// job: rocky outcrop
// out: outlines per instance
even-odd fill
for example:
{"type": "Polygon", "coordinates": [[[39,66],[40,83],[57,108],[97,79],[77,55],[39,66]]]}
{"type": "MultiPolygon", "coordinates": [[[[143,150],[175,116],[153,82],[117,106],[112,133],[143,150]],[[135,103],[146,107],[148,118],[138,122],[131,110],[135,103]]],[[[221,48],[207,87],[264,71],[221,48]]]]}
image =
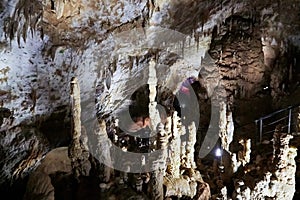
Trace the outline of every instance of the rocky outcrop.
{"type": "MultiPolygon", "coordinates": [[[[0,174],[6,182],[16,175],[20,177],[24,176],[36,166],[38,162],[47,151],[58,146],[69,145],[72,136],[65,133],[61,135],[51,129],[58,124],[69,125],[70,98],[69,94],[71,77],[77,77],[81,89],[82,123],[86,130],[86,135],[91,138],[88,143],[90,152],[96,157],[100,156],[103,149],[109,154],[100,161],[107,162],[109,167],[105,167],[96,161],[95,165],[101,165],[96,173],[108,189],[115,164],[126,160],[123,170],[125,183],[132,178],[128,175],[131,159],[115,159],[115,155],[124,152],[147,153],[157,148],[157,138],[139,138],[129,130],[145,128],[149,124],[152,130],[156,130],[156,125],[162,123],[168,139],[168,161],[164,172],[172,177],[164,182],[169,185],[170,194],[185,195],[201,199],[199,191],[205,191],[206,198],[210,195],[208,185],[201,180],[198,173],[194,155],[201,155],[201,159],[208,155],[221,135],[221,144],[229,155],[236,153],[226,164],[235,163],[233,168],[237,171],[248,165],[250,152],[249,141],[250,135],[241,139],[237,137],[234,128],[237,117],[233,106],[236,99],[266,96],[275,103],[279,97],[286,94],[287,84],[294,79],[293,72],[297,72],[297,58],[299,30],[299,17],[296,11],[300,4],[294,0],[272,2],[227,0],[220,1],[120,0],[122,1],[93,0],[45,1],[5,0],[0,3],[0,108],[1,133],[0,142],[4,157],[0,174]],[[196,83],[192,87],[199,86],[193,101],[186,96],[178,97],[183,82],[190,77],[195,77],[196,83]],[[130,107],[146,109],[139,113],[135,113],[135,118],[121,118],[121,113],[130,107]],[[232,143],[240,143],[244,148],[235,152],[229,152],[232,143]],[[30,129],[30,134],[23,134],[24,126],[34,125],[42,131],[30,129]],[[211,111],[211,120],[208,114],[206,120],[199,117],[199,110],[211,111]],[[91,123],[101,119],[100,130],[91,130],[91,123]],[[198,133],[198,121],[206,122],[198,133]],[[179,106],[173,104],[176,97],[181,102],[179,106]],[[134,107],[136,102],[143,102],[141,107],[134,107]],[[193,119],[186,119],[184,114],[190,114],[193,119]],[[116,147],[120,147],[118,152],[114,150],[108,151],[116,147]],[[174,185],[169,184],[174,180],[179,181],[174,185]],[[52,126],[48,121],[56,121],[52,126]],[[149,121],[149,114],[152,119],[152,125],[149,121]],[[102,144],[95,144],[94,139],[102,144]],[[191,109],[184,110],[188,105],[191,109]],[[238,158],[233,163],[233,157],[238,158]]],[[[78,135],[73,135],[71,158],[74,165],[79,147],[78,135]]],[[[140,190],[150,175],[146,173],[133,179],[132,183],[140,190]]],[[[146,157],[141,156],[136,163],[144,169],[146,157]]],[[[157,178],[161,179],[161,174],[157,174],[157,178]]]]}
{"type": "Polygon", "coordinates": [[[45,157],[41,163],[31,175],[28,181],[25,194],[24,199],[40,199],[55,200],[55,189],[52,183],[51,176],[57,174],[55,173],[71,174],[72,170],[71,161],[68,156],[68,147],[60,147],[62,148],[55,149],[49,152],[45,157]]]}
{"type": "Polygon", "coordinates": [[[1,187],[1,191],[11,191],[14,186],[21,187],[26,181],[28,176],[40,163],[40,161],[49,149],[50,147],[48,142],[46,138],[38,131],[32,127],[27,127],[25,126],[21,128],[19,127],[13,127],[5,131],[1,131],[0,139],[0,143],[1,149],[0,154],[2,158],[0,162],[0,166],[2,170],[0,175],[1,179],[0,184],[4,187],[1,187]]]}
{"type": "Polygon", "coordinates": [[[295,192],[295,181],[296,165],[295,158],[297,154],[297,148],[289,146],[289,142],[292,137],[293,136],[278,132],[274,133],[273,149],[274,147],[273,158],[271,165],[270,171],[265,173],[262,180],[255,182],[253,189],[242,180],[237,180],[236,184],[236,188],[232,199],[237,199],[241,198],[246,199],[264,199],[268,198],[279,199],[288,199],[292,200],[295,192]]]}

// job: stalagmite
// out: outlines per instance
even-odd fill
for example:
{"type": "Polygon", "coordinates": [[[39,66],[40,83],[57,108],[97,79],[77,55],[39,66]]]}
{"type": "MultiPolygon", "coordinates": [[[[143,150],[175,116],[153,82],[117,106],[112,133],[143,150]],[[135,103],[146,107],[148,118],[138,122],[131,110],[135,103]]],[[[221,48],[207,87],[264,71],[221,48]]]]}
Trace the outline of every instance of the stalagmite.
{"type": "Polygon", "coordinates": [[[169,157],[168,172],[171,176],[175,178],[179,178],[180,172],[180,156],[179,151],[180,153],[180,147],[181,143],[180,136],[178,130],[180,127],[179,120],[180,120],[178,116],[177,117],[177,112],[175,111],[172,118],[173,122],[172,139],[169,150],[169,157]]]}
{"type": "Polygon", "coordinates": [[[235,191],[233,193],[233,199],[241,199],[250,200],[250,195],[251,191],[249,187],[245,186],[245,185],[244,181],[240,180],[237,180],[235,183],[235,191]]]}
{"type": "Polygon", "coordinates": [[[197,199],[209,199],[210,195],[210,190],[208,184],[204,183],[200,174],[196,169],[196,166],[194,158],[194,147],[196,140],[196,129],[195,122],[190,123],[187,128],[181,123],[176,111],[175,111],[172,118],[173,122],[172,133],[172,139],[168,149],[168,158],[169,162],[167,168],[166,175],[164,178],[164,184],[166,188],[166,197],[176,196],[177,197],[189,196],[189,197],[197,199]]]}
{"type": "Polygon", "coordinates": [[[151,193],[152,199],[157,200],[161,200],[164,198],[163,189],[163,179],[165,171],[167,152],[166,148],[167,144],[167,135],[164,129],[164,125],[161,122],[161,118],[157,108],[157,103],[155,100],[157,93],[156,89],[157,85],[156,64],[153,58],[149,64],[149,75],[148,79],[149,89],[149,114],[151,121],[151,125],[152,133],[151,135],[157,131],[158,132],[157,137],[157,145],[156,150],[161,151],[161,154],[159,158],[156,158],[156,161],[154,161],[154,165],[157,165],[158,169],[151,173],[151,193]]]}
{"type": "MultiPolygon", "coordinates": [[[[299,62],[299,19],[294,11],[300,10],[297,3],[262,1],[227,1],[141,0],[99,1],[59,0],[3,0],[0,4],[0,51],[0,87],[1,107],[10,110],[11,124],[1,117],[0,152],[4,166],[0,174],[1,190],[11,179],[14,185],[24,184],[23,178],[39,165],[47,151],[60,145],[66,145],[61,161],[67,163],[67,170],[47,174],[47,184],[52,182],[51,190],[57,199],[61,188],[56,185],[63,178],[69,178],[72,167],[78,180],[92,179],[100,184],[102,196],[97,199],[117,199],[125,193],[134,193],[130,200],[144,194],[160,200],[167,194],[169,199],[179,198],[208,199],[209,185],[200,180],[200,170],[211,185],[213,193],[220,190],[219,176],[227,178],[229,197],[234,189],[232,178],[246,178],[251,177],[252,181],[244,180],[237,190],[238,198],[243,198],[243,192],[251,199],[260,199],[260,195],[250,198],[248,190],[256,187],[257,192],[266,195],[261,198],[285,198],[278,192],[285,191],[292,193],[295,148],[287,149],[284,139],[277,135],[273,165],[263,166],[264,163],[271,163],[269,145],[264,143],[260,149],[254,143],[252,152],[249,139],[255,136],[255,125],[244,127],[252,118],[275,108],[268,104],[280,97],[285,103],[285,96],[294,101],[296,96],[285,93],[279,96],[282,84],[291,93],[298,88],[299,71],[296,67],[299,62]],[[199,77],[193,86],[198,99],[186,101],[175,108],[174,95],[183,79],[192,76],[199,77]],[[121,125],[125,120],[118,116],[119,112],[135,103],[142,104],[142,111],[133,107],[129,114],[135,115],[132,125],[138,129],[126,131],[121,125]],[[84,121],[80,121],[80,101],[97,112],[97,130],[86,136],[92,126],[85,125],[92,115],[82,107],[84,121]],[[201,112],[200,124],[191,124],[186,115],[174,111],[187,105],[191,108],[191,115],[201,112]],[[220,138],[223,154],[216,159],[215,169],[211,166],[215,145],[220,138]],[[72,116],[70,116],[69,81],[72,76],[77,76],[84,85],[79,89],[76,78],[72,79],[72,116]],[[162,113],[158,108],[160,102],[167,110],[163,118],[164,128],[161,122],[162,113]],[[224,101],[221,105],[221,112],[213,112],[219,101],[224,101]],[[138,135],[148,136],[149,132],[159,136],[138,139],[138,135]],[[256,163],[250,163],[250,155],[259,156],[256,163]],[[67,132],[72,117],[72,138],[67,132]],[[238,128],[234,136],[233,115],[238,128]],[[258,185],[253,184],[245,191],[242,187],[254,182],[258,185]],[[152,160],[158,169],[153,172],[152,160]],[[198,152],[205,156],[193,158],[198,152]],[[271,91],[278,94],[268,98],[271,91]],[[276,14],[281,5],[281,16],[276,14]],[[88,158],[93,163],[90,171],[88,158]],[[232,175],[231,162],[236,173],[232,175]],[[256,180],[265,175],[265,181],[256,180]],[[165,95],[162,88],[169,88],[165,95]],[[125,186],[132,186],[119,193],[125,186]],[[289,15],[283,18],[283,10],[289,15]],[[141,88],[142,98],[136,86],[141,88]],[[196,103],[200,104],[200,109],[195,108],[196,103]],[[263,173],[271,170],[271,175],[263,173]],[[225,175],[219,174],[221,168],[225,175]],[[133,173],[139,174],[133,179],[133,173]],[[38,128],[38,132],[30,130],[38,128]],[[163,186],[167,192],[163,194],[163,186]]],[[[75,199],[87,199],[76,197],[83,189],[79,187],[71,189],[75,199]]],[[[38,184],[44,179],[37,176],[37,181],[29,184],[38,184]]],[[[53,163],[47,163],[47,167],[57,166],[53,163]]],[[[291,121],[294,129],[294,115],[291,121]]],[[[264,125],[263,132],[269,132],[264,125]]],[[[291,130],[296,137],[300,135],[291,130]]]]}
{"type": "Polygon", "coordinates": [[[229,152],[229,146],[230,144],[233,140],[233,134],[234,128],[233,124],[232,113],[227,110],[227,105],[225,102],[221,102],[220,105],[220,120],[219,124],[220,130],[219,136],[220,134],[221,144],[223,149],[229,152]]]}
{"type": "Polygon", "coordinates": [[[198,183],[197,189],[197,193],[193,199],[198,200],[209,200],[211,199],[211,195],[210,188],[208,183],[204,183],[204,182],[202,183],[198,183]]]}
{"type": "Polygon", "coordinates": [[[264,175],[264,179],[256,183],[255,188],[251,192],[251,197],[248,199],[265,199],[266,197],[270,198],[281,199],[293,199],[295,191],[295,181],[296,165],[295,158],[297,154],[297,149],[294,147],[289,147],[289,141],[294,136],[279,132],[274,133],[273,146],[274,150],[273,155],[273,160],[272,165],[274,169],[273,173],[268,172],[264,175]]]}
{"type": "Polygon", "coordinates": [[[96,150],[95,157],[101,162],[100,171],[103,171],[103,174],[100,173],[101,179],[105,182],[109,182],[111,177],[112,171],[112,169],[108,166],[112,166],[112,162],[110,150],[111,146],[111,142],[109,140],[106,129],[106,125],[105,121],[101,119],[98,125],[98,122],[96,122],[96,127],[95,132],[97,145],[96,143],[96,150]]]}
{"type": "Polygon", "coordinates": [[[180,137],[179,141],[180,139],[180,150],[179,152],[181,153],[178,153],[180,157],[180,162],[178,166],[180,168],[182,166],[186,166],[187,160],[186,153],[187,139],[182,139],[187,137],[187,131],[185,126],[181,123],[179,123],[178,132],[180,137]]]}
{"type": "Polygon", "coordinates": [[[151,125],[152,131],[156,132],[157,126],[161,121],[161,120],[157,107],[157,103],[155,100],[157,93],[156,88],[157,84],[156,65],[155,61],[152,59],[149,64],[149,73],[148,82],[147,82],[149,85],[149,114],[151,121],[151,125]]]}
{"type": "Polygon", "coordinates": [[[151,173],[150,185],[151,187],[151,199],[156,200],[163,200],[164,198],[163,185],[164,181],[163,180],[165,173],[166,168],[164,167],[166,166],[167,152],[168,136],[165,130],[164,131],[164,126],[161,122],[158,126],[157,146],[157,150],[161,151],[161,153],[154,163],[154,165],[157,165],[158,169],[155,171],[151,173]]]}
{"type": "Polygon", "coordinates": [[[228,188],[224,187],[222,189],[221,187],[220,197],[221,195],[220,199],[225,200],[229,199],[227,197],[227,189],[228,188]]]}
{"type": "Polygon", "coordinates": [[[188,127],[188,140],[186,146],[186,167],[189,168],[196,168],[196,165],[194,159],[194,153],[196,141],[196,129],[195,122],[192,122],[188,127]]]}
{"type": "Polygon", "coordinates": [[[71,89],[72,117],[72,121],[73,127],[71,131],[71,135],[72,139],[68,149],[69,153],[69,157],[71,160],[72,167],[75,177],[78,178],[82,175],[88,175],[89,171],[90,168],[88,159],[89,157],[89,150],[85,148],[87,147],[82,142],[81,138],[82,134],[81,129],[81,121],[80,117],[81,115],[80,94],[80,89],[78,83],[77,78],[72,78],[71,83],[71,89]]]}
{"type": "Polygon", "coordinates": [[[243,146],[243,150],[239,151],[238,154],[238,161],[244,166],[248,163],[250,162],[251,146],[251,139],[248,139],[246,140],[243,139],[238,142],[243,146]]]}

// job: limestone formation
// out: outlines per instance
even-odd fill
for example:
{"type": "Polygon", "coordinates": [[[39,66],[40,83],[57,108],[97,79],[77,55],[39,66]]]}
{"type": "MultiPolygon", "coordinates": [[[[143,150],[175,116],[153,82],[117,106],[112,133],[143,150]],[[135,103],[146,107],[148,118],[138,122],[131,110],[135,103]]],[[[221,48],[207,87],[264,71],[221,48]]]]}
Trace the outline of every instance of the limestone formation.
{"type": "MultiPolygon", "coordinates": [[[[281,132],[275,132],[274,135],[273,145],[274,149],[272,163],[270,163],[272,166],[272,172],[269,171],[264,174],[263,179],[259,181],[255,181],[255,186],[252,190],[245,184],[243,180],[237,180],[234,195],[234,199],[239,199],[239,198],[251,200],[252,199],[264,199],[268,198],[281,199],[290,199],[292,200],[295,192],[295,182],[296,164],[294,159],[297,154],[296,148],[289,146],[289,142],[292,136],[281,132]]],[[[265,162],[260,164],[265,165],[265,162]]]]}
{"type": "Polygon", "coordinates": [[[82,134],[81,117],[80,93],[80,89],[77,80],[77,78],[73,78],[71,82],[71,91],[72,115],[72,123],[73,127],[71,131],[72,132],[71,137],[72,135],[72,139],[69,148],[69,156],[71,160],[72,168],[74,172],[75,177],[83,176],[87,176],[89,173],[90,165],[88,160],[89,158],[89,150],[87,146],[87,142],[83,143],[85,141],[87,136],[82,134]]]}
{"type": "Polygon", "coordinates": [[[149,114],[151,121],[151,126],[152,130],[156,130],[157,127],[161,120],[161,118],[157,108],[157,103],[155,100],[155,99],[157,95],[156,86],[157,88],[157,75],[156,64],[154,60],[151,60],[149,64],[149,75],[147,83],[148,83],[149,87],[149,114]]]}
{"type": "Polygon", "coordinates": [[[167,172],[173,177],[175,178],[179,178],[180,174],[180,160],[181,160],[180,156],[181,155],[176,152],[180,152],[181,141],[180,138],[180,134],[178,131],[178,130],[180,127],[180,123],[176,112],[174,112],[172,119],[173,120],[172,123],[173,130],[172,131],[172,136],[173,140],[171,141],[170,146],[168,152],[169,160],[167,168],[167,172]]]}
{"type": "Polygon", "coordinates": [[[94,156],[95,156],[97,160],[99,160],[101,165],[99,174],[101,179],[106,183],[110,181],[111,177],[112,174],[113,176],[113,172],[111,168],[112,164],[112,160],[111,155],[110,148],[112,144],[109,142],[108,135],[106,129],[106,125],[104,120],[100,120],[99,124],[98,121],[95,123],[96,129],[95,127],[96,143],[96,148],[94,156]],[[101,156],[104,155],[106,156],[101,156]]]}
{"type": "Polygon", "coordinates": [[[229,151],[229,146],[233,139],[234,125],[233,126],[232,114],[229,110],[228,112],[228,106],[225,102],[221,102],[220,105],[220,120],[219,125],[220,129],[220,133],[219,133],[221,141],[222,148],[227,151],[229,151]]]}
{"type": "Polygon", "coordinates": [[[58,148],[51,151],[47,154],[41,163],[31,175],[30,175],[28,183],[27,182],[26,192],[24,196],[24,200],[36,199],[55,200],[55,189],[50,176],[59,173],[63,173],[69,175],[72,173],[71,159],[68,156],[68,147],[61,147],[63,148],[58,148]]]}
{"type": "Polygon", "coordinates": [[[162,151],[160,157],[156,160],[154,164],[158,164],[158,169],[151,173],[150,181],[151,199],[158,200],[163,200],[164,198],[163,183],[164,183],[163,179],[164,179],[167,154],[168,136],[164,129],[164,125],[160,123],[157,128],[158,132],[157,150],[158,150],[162,151]]]}
{"type": "MultiPolygon", "coordinates": [[[[247,0],[214,0],[68,0],[2,0],[0,4],[0,157],[0,192],[14,199],[23,199],[25,185],[27,185],[26,198],[62,199],[66,196],[81,199],[90,198],[88,192],[97,193],[97,199],[164,199],[180,198],[203,199],[216,198],[227,199],[292,199],[293,194],[299,194],[295,188],[295,164],[296,149],[288,146],[289,139],[298,144],[299,132],[292,133],[293,137],[277,132],[274,139],[274,150],[269,138],[265,144],[255,144],[258,132],[254,120],[287,106],[299,103],[300,72],[299,67],[300,37],[299,0],[271,1],[247,0]],[[190,78],[194,81],[187,87],[181,87],[190,78]],[[44,169],[52,168],[55,162],[61,163],[50,172],[44,169]],[[221,155],[214,154],[217,147],[221,147],[221,155]],[[73,174],[79,181],[73,183],[73,174]]],[[[264,137],[272,137],[273,131],[263,126],[264,137]]],[[[293,112],[293,128],[295,117],[293,112]]]]}

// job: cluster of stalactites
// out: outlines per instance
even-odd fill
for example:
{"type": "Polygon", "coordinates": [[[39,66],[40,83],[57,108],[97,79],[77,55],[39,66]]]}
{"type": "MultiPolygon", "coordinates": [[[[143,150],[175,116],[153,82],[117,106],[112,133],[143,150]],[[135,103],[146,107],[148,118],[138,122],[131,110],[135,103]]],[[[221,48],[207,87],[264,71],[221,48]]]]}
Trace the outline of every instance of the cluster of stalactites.
{"type": "Polygon", "coordinates": [[[17,39],[17,41],[20,46],[21,38],[22,38],[24,42],[26,42],[28,31],[33,35],[36,30],[40,31],[40,35],[42,39],[44,36],[43,30],[40,24],[42,20],[43,14],[43,7],[42,2],[37,0],[35,1],[19,0],[16,5],[14,9],[13,14],[5,19],[4,28],[5,36],[10,39],[10,41],[14,40],[15,36],[17,39]]]}

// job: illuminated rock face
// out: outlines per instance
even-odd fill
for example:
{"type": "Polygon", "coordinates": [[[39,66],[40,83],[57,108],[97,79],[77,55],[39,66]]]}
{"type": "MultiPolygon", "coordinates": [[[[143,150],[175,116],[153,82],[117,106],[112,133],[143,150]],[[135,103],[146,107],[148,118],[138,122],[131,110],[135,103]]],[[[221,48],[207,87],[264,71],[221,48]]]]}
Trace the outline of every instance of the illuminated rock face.
{"type": "Polygon", "coordinates": [[[297,154],[297,148],[289,148],[289,142],[292,136],[282,133],[275,133],[274,136],[274,143],[273,141],[274,149],[273,160],[272,165],[274,168],[274,172],[267,172],[264,176],[263,180],[255,182],[255,186],[252,190],[245,184],[243,180],[237,181],[236,190],[233,196],[237,199],[241,198],[246,199],[263,199],[267,198],[282,199],[293,199],[295,191],[295,179],[296,167],[295,158],[297,154]]]}
{"type": "MultiPolygon", "coordinates": [[[[299,17],[295,11],[300,6],[298,1],[279,1],[275,3],[265,3],[258,1],[173,1],[169,0],[153,1],[140,0],[102,1],[91,0],[49,1],[39,0],[28,2],[24,0],[5,1],[0,2],[0,74],[1,130],[0,143],[4,150],[1,154],[5,158],[0,165],[4,169],[0,171],[1,184],[5,184],[9,179],[20,180],[38,165],[44,154],[54,147],[67,145],[71,142],[70,127],[70,82],[72,77],[77,77],[81,90],[82,112],[81,121],[89,136],[100,142],[107,138],[103,132],[108,132],[110,140],[117,143],[122,140],[117,135],[118,128],[126,128],[132,121],[118,121],[118,114],[133,103],[132,94],[148,83],[151,87],[149,99],[153,104],[147,104],[153,128],[163,120],[166,137],[161,136],[161,141],[168,140],[167,160],[164,172],[149,175],[154,179],[161,180],[162,176],[170,196],[187,196],[202,199],[210,197],[210,187],[200,179],[197,162],[200,146],[206,136],[200,130],[207,129],[210,118],[207,113],[200,113],[200,125],[191,123],[185,124],[184,117],[178,116],[174,111],[173,98],[180,89],[182,82],[191,77],[195,77],[198,83],[194,85],[200,111],[210,110],[207,105],[220,108],[217,112],[222,118],[215,120],[219,129],[212,136],[221,137],[221,146],[229,154],[226,165],[231,166],[233,172],[240,170],[250,162],[250,137],[240,138],[235,135],[235,124],[234,105],[236,99],[249,98],[270,94],[275,107],[278,98],[286,94],[287,80],[294,80],[299,58],[295,57],[299,51],[299,17]],[[101,118],[100,133],[90,128],[97,117],[101,118]],[[230,145],[236,141],[245,148],[231,153],[230,145]],[[149,65],[154,60],[156,73],[149,72],[149,65]],[[153,74],[153,81],[147,82],[153,74]],[[162,106],[156,110],[156,103],[162,106]]],[[[105,179],[106,188],[113,174],[112,169],[102,166],[101,178],[105,179]]],[[[91,145],[89,150],[97,156],[99,148],[107,151],[112,146],[109,142],[101,146],[91,145]]],[[[211,150],[215,143],[209,145],[204,142],[202,146],[211,150]]],[[[113,162],[113,155],[105,158],[109,162],[113,162]]],[[[158,148],[156,143],[150,148],[158,148]]],[[[181,102],[183,108],[187,102],[181,102]]],[[[195,106],[193,112],[199,112],[195,106]]]]}

